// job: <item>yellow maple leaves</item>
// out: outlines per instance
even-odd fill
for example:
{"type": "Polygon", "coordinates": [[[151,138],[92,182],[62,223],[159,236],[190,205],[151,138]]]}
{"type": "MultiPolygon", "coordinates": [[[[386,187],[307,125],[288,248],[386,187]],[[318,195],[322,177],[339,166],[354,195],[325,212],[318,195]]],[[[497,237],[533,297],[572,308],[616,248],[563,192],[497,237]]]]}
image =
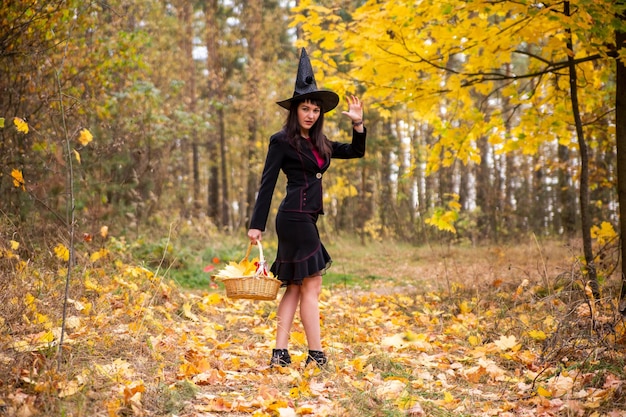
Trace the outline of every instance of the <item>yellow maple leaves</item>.
{"type": "MultiPolygon", "coordinates": [[[[275,304],[226,299],[220,292],[180,291],[176,286],[165,290],[160,278],[143,267],[124,263],[110,246],[91,259],[95,261],[84,268],[82,279],[73,283],[77,299],[68,299],[67,342],[71,351],[83,354],[86,360],[74,362],[71,372],[49,374],[23,373],[20,388],[31,395],[47,395],[70,405],[74,397],[98,394],[95,407],[105,415],[152,415],[155,403],[174,401],[186,386],[191,392],[185,401],[186,415],[238,413],[257,416],[317,416],[358,415],[360,405],[375,404],[381,414],[414,416],[473,414],[476,410],[493,415],[504,412],[534,415],[523,407],[547,407],[561,403],[573,404],[590,413],[622,385],[613,374],[605,377],[605,386],[584,386],[592,377],[571,367],[558,371],[547,364],[540,364],[540,340],[554,327],[554,316],[535,317],[542,311],[540,301],[522,306],[519,311],[505,310],[486,295],[468,299],[457,284],[452,295],[445,291],[427,291],[410,286],[369,289],[324,289],[320,305],[325,335],[323,344],[331,361],[326,369],[304,368],[308,346],[301,322],[296,320],[290,341],[293,364],[289,368],[269,369],[267,365],[275,331],[275,304]]],[[[12,354],[45,353],[58,342],[58,320],[48,308],[51,301],[42,299],[53,280],[44,280],[21,300],[29,330],[6,345],[12,354]]],[[[59,244],[53,252],[65,260],[67,246],[59,244]]],[[[490,286],[493,290],[512,292],[515,286],[490,286]]],[[[6,244],[13,250],[19,250],[19,241],[6,244]]]]}
{"type": "Polygon", "coordinates": [[[493,343],[502,351],[506,351],[515,348],[517,345],[517,339],[514,335],[506,336],[503,335],[493,343]]]}
{"type": "Polygon", "coordinates": [[[14,187],[19,188],[20,188],[25,191],[25,182],[23,176],[22,171],[17,169],[13,169],[11,172],[11,176],[13,183],[14,187]]]}
{"type": "Polygon", "coordinates": [[[215,276],[217,279],[221,279],[238,278],[252,276],[255,274],[257,267],[258,258],[254,258],[251,260],[246,259],[239,262],[232,261],[227,265],[220,270],[215,276]]]}
{"type": "Polygon", "coordinates": [[[244,258],[240,262],[233,261],[229,262],[226,266],[221,269],[212,277],[217,280],[233,279],[245,277],[251,277],[257,275],[267,276],[273,278],[274,276],[272,272],[268,270],[265,260],[263,257],[261,244],[257,243],[260,253],[261,254],[257,257],[250,258],[250,251],[253,245],[249,246],[248,250],[244,258]]]}

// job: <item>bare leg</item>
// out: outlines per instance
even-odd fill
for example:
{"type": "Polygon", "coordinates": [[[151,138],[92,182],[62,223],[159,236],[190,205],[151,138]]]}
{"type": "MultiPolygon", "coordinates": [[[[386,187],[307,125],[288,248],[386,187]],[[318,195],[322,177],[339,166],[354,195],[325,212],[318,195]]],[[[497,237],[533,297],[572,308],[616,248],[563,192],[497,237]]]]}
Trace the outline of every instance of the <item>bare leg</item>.
{"type": "Polygon", "coordinates": [[[307,339],[310,350],[322,351],[320,326],[319,303],[319,297],[321,290],[322,279],[321,275],[313,275],[304,279],[300,292],[300,315],[307,339]]]}
{"type": "Polygon", "coordinates": [[[291,327],[293,322],[298,303],[300,300],[300,286],[296,285],[289,285],[282,297],[277,312],[277,318],[278,324],[277,324],[276,347],[278,349],[287,349],[289,340],[291,327]]]}

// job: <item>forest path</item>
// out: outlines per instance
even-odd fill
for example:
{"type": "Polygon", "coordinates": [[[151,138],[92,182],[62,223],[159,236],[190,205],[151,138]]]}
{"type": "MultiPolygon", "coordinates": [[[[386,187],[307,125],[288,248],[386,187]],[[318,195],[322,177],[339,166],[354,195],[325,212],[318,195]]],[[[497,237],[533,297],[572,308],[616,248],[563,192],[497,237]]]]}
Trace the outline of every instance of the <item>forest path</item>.
{"type": "MultiPolygon", "coordinates": [[[[307,352],[305,335],[297,318],[293,329],[290,350],[293,361],[290,367],[270,369],[268,365],[274,334],[276,302],[221,299],[214,294],[201,296],[198,303],[214,310],[211,320],[203,319],[190,323],[190,330],[203,348],[186,355],[196,372],[190,379],[201,388],[179,416],[290,416],[477,415],[535,415],[538,408],[552,412],[563,409],[563,400],[554,401],[551,397],[574,387],[574,377],[564,377],[557,383],[548,379],[540,392],[530,382],[538,375],[539,341],[528,337],[528,330],[543,331],[539,320],[528,321],[533,308],[524,304],[531,300],[523,294],[527,289],[563,272],[567,248],[551,249],[550,254],[519,246],[484,248],[477,250],[452,249],[439,252],[434,250],[407,251],[398,256],[397,248],[380,246],[376,256],[369,254],[366,259],[345,261],[356,275],[373,277],[367,287],[335,285],[323,289],[320,305],[324,341],[330,364],[322,369],[304,366],[307,352]]],[[[584,401],[578,400],[573,406],[584,409],[584,401]]]]}

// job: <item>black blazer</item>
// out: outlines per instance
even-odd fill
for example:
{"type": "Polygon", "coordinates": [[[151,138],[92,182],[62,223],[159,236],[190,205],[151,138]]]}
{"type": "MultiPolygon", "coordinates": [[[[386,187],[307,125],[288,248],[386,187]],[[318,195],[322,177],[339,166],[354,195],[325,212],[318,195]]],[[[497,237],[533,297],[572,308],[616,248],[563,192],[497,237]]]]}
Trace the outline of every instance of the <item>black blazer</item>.
{"type": "MultiPolygon", "coordinates": [[[[286,195],[279,207],[279,211],[286,211],[317,214],[323,214],[323,200],[322,179],[323,175],[330,165],[330,160],[325,160],[324,165],[320,168],[311,149],[305,147],[299,152],[294,146],[290,145],[283,130],[271,136],[260,186],[257,198],[250,223],[250,228],[264,231],[269,213],[272,197],[280,170],[286,174],[287,180],[286,195]]],[[[366,131],[360,133],[353,129],[352,143],[331,142],[332,148],[332,158],[347,159],[363,157],[365,153],[366,131]]]]}

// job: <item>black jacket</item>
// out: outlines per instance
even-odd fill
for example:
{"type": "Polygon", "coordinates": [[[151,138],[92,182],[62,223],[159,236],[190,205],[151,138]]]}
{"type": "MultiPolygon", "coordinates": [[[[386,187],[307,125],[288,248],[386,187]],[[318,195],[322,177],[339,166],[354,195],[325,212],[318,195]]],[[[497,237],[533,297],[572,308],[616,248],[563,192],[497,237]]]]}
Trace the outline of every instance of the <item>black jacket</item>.
{"type": "MultiPolygon", "coordinates": [[[[264,231],[269,213],[272,197],[280,170],[282,169],[287,178],[286,196],[279,206],[279,211],[287,211],[318,214],[323,214],[323,201],[322,178],[324,173],[330,165],[330,160],[326,160],[321,169],[311,149],[303,145],[301,153],[288,142],[285,132],[281,131],[271,136],[260,187],[250,223],[250,228],[264,231]]],[[[360,133],[353,129],[352,143],[331,142],[332,148],[332,158],[346,159],[363,157],[365,153],[366,131],[360,133]]]]}

